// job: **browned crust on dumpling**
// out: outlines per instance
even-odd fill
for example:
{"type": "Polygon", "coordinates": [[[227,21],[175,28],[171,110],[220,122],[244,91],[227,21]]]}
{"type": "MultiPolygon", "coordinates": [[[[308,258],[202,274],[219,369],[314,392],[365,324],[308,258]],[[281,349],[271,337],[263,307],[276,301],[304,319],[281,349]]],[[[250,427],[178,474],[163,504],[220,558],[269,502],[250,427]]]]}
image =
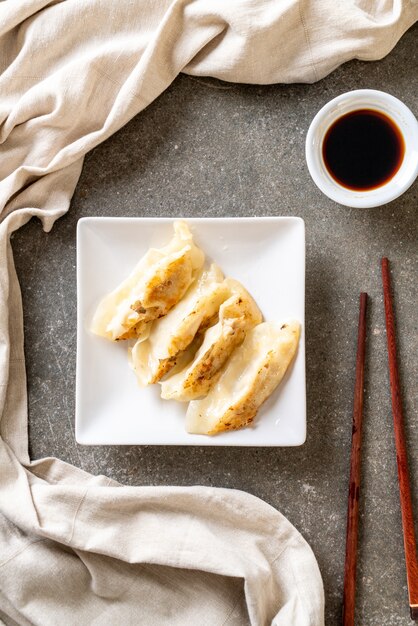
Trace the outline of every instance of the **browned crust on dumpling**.
{"type": "Polygon", "coordinates": [[[147,324],[164,316],[181,300],[203,265],[205,254],[193,242],[192,234],[184,222],[174,222],[174,236],[168,245],[158,250],[153,248],[149,249],[129,275],[119,286],[101,300],[91,322],[92,333],[113,341],[137,338],[143,340],[148,331],[147,324]]]}
{"type": "Polygon", "coordinates": [[[149,322],[141,320],[131,327],[126,330],[127,331],[114,340],[116,341],[131,339],[136,339],[143,334],[144,331],[149,322]]]}
{"type": "Polygon", "coordinates": [[[192,277],[193,269],[191,261],[188,256],[190,251],[185,249],[183,255],[173,260],[168,267],[159,270],[148,284],[142,302],[135,304],[140,304],[141,309],[145,309],[145,314],[150,308],[154,319],[166,314],[173,306],[179,302],[192,282],[192,277]],[[170,273],[165,279],[163,275],[170,273]],[[187,263],[185,259],[188,259],[187,263]]]}
{"type": "Polygon", "coordinates": [[[269,371],[270,367],[273,363],[272,359],[275,351],[269,351],[266,362],[258,371],[254,384],[246,395],[240,399],[240,402],[230,406],[221,419],[216,424],[215,428],[207,432],[210,436],[224,431],[240,429],[251,424],[256,416],[259,409],[275,388],[279,384],[280,380],[276,380],[274,373],[269,371]]]}
{"type": "Polygon", "coordinates": [[[199,364],[187,377],[183,384],[184,390],[192,389],[198,385],[200,395],[206,393],[216,381],[220,374],[221,370],[227,359],[237,345],[242,342],[245,336],[245,328],[237,328],[231,330],[228,336],[228,342],[220,342],[214,345],[209,349],[204,358],[199,364]]]}
{"type": "MultiPolygon", "coordinates": [[[[247,331],[262,321],[262,314],[254,300],[251,296],[239,282],[233,279],[226,279],[225,283],[230,292],[230,296],[221,305],[218,312],[207,321],[218,322],[212,332],[208,330],[204,338],[202,351],[198,353],[192,363],[188,364],[184,371],[184,378],[179,382],[174,378],[170,388],[170,377],[167,384],[162,386],[162,397],[166,399],[173,398],[182,401],[192,400],[206,396],[219,377],[223,367],[235,349],[244,339],[247,331]]],[[[206,329],[207,324],[203,322],[197,334],[201,334],[202,328],[206,329]]]]}
{"type": "Polygon", "coordinates": [[[155,372],[153,377],[150,380],[148,384],[153,384],[158,382],[162,378],[176,365],[179,356],[178,354],[174,356],[166,359],[161,359],[159,362],[158,367],[155,372]]]}
{"type": "Polygon", "coordinates": [[[119,336],[116,340],[133,339],[141,336],[146,324],[166,315],[181,299],[192,282],[192,274],[193,270],[191,262],[186,262],[185,257],[188,252],[186,249],[184,254],[176,259],[167,267],[157,272],[148,285],[142,301],[138,300],[129,307],[138,315],[137,319],[132,326],[126,328],[126,332],[119,336]],[[169,272],[169,276],[165,279],[162,277],[169,272]]]}
{"type": "Polygon", "coordinates": [[[228,416],[228,414],[217,423],[217,427],[206,434],[211,435],[215,435],[222,432],[240,429],[250,425],[253,421],[257,414],[259,407],[251,412],[244,407],[241,414],[238,408],[231,407],[230,411],[231,415],[228,416]]]}

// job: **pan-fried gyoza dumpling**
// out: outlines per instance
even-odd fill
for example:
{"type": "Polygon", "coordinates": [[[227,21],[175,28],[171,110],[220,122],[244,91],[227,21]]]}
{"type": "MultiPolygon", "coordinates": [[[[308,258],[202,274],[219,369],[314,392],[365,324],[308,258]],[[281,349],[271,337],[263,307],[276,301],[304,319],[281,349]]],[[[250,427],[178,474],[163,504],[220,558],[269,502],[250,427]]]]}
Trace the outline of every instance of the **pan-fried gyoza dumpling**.
{"type": "Polygon", "coordinates": [[[260,324],[248,332],[244,341],[234,352],[218,380],[205,398],[190,402],[186,417],[186,428],[189,433],[214,435],[220,432],[244,427],[252,422],[259,408],[279,384],[296,352],[300,334],[300,326],[298,322],[293,321],[283,324],[268,322],[260,324]]]}
{"type": "Polygon", "coordinates": [[[235,348],[243,341],[246,332],[262,322],[262,315],[254,300],[246,290],[238,281],[226,278],[225,283],[230,290],[231,296],[220,306],[218,323],[207,330],[202,344],[191,363],[187,364],[183,370],[162,382],[162,388],[161,397],[165,399],[173,399],[181,401],[189,401],[206,395],[219,376],[222,367],[235,348]]]}
{"type": "Polygon", "coordinates": [[[190,345],[198,332],[202,332],[216,320],[220,305],[229,297],[229,291],[223,279],[223,274],[219,267],[214,264],[207,271],[203,271],[201,275],[178,304],[163,318],[154,323],[148,339],[136,342],[131,352],[131,364],[136,374],[140,385],[145,385],[157,382],[174,367],[185,349],[190,345]]]}
{"type": "Polygon", "coordinates": [[[185,222],[174,222],[174,236],[166,247],[159,249],[151,248],[142,258],[132,272],[119,286],[102,300],[95,313],[91,327],[92,332],[111,340],[135,338],[146,338],[149,332],[150,322],[167,314],[171,308],[179,302],[202,268],[205,256],[202,250],[195,245],[190,230],[185,222]]]}

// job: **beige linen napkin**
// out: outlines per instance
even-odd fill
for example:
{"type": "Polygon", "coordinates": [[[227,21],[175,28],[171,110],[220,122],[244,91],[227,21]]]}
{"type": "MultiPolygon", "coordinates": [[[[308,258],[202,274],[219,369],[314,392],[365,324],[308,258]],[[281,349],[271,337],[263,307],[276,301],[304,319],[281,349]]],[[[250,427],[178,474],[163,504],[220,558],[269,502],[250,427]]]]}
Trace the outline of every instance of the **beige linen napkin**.
{"type": "Polygon", "coordinates": [[[57,459],[49,458],[31,462],[28,456],[27,416],[21,299],[9,241],[10,234],[35,215],[41,219],[47,231],[67,209],[81,170],[84,154],[112,134],[159,95],[181,71],[198,76],[210,75],[227,81],[257,83],[316,81],[350,58],[377,59],[386,55],[418,16],[418,3],[414,0],[283,0],[175,0],[171,2],[159,0],[6,0],[0,3],[0,408],[0,617],[6,624],[75,625],[91,624],[266,625],[320,626],[323,622],[323,592],[319,570],[309,546],[282,515],[260,500],[242,492],[199,487],[181,488],[122,487],[106,478],[92,476],[57,459]]]}

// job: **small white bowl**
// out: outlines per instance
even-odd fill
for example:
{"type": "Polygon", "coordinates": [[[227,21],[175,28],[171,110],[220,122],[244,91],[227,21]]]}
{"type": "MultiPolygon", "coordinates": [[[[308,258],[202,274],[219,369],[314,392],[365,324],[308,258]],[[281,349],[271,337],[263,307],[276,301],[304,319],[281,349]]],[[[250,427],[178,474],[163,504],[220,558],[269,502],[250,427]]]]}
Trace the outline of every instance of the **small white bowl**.
{"type": "Polygon", "coordinates": [[[392,95],[380,91],[364,89],[348,92],[341,95],[328,102],[315,116],[309,128],[306,139],[306,158],[309,171],[314,182],[323,193],[336,202],[346,206],[360,208],[369,208],[383,205],[397,198],[409,188],[418,176],[418,121],[407,106],[392,95]],[[329,173],[324,163],[322,153],[322,144],[327,131],[338,118],[354,110],[369,109],[380,111],[385,114],[394,121],[403,135],[405,146],[404,158],[398,171],[388,182],[377,188],[365,191],[357,191],[348,189],[339,184],[329,173]]]}

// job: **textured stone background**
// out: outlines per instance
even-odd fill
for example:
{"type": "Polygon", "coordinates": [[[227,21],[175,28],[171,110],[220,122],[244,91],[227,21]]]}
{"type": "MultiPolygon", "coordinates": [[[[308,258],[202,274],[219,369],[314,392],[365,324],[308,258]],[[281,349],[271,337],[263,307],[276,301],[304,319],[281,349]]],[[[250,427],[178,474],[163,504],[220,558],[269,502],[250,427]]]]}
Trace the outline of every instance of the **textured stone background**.
{"type": "MultiPolygon", "coordinates": [[[[318,559],[325,585],[327,626],[340,624],[350,441],[359,291],[366,290],[371,296],[367,364],[357,610],[358,625],[395,626],[409,623],[393,433],[392,428],[379,260],[387,254],[392,262],[404,402],[414,495],[418,491],[417,352],[417,183],[400,199],[380,209],[358,210],[341,207],[324,197],[311,181],[304,161],[304,140],[311,118],[326,101],[345,91],[358,88],[378,88],[396,95],[418,115],[417,25],[408,32],[388,58],[376,63],[350,62],[316,85],[239,86],[181,76],[156,102],[88,156],[69,213],[57,222],[51,234],[43,234],[39,222],[33,220],[12,238],[24,302],[29,401],[31,455],[34,459],[52,454],[94,473],[103,473],[128,485],[201,484],[242,489],[258,496],[279,509],[307,537],[318,559]],[[308,441],[303,447],[290,449],[238,449],[162,447],[82,447],[74,442],[74,421],[76,330],[76,226],[78,218],[91,215],[122,216],[204,216],[297,215],[306,221],[307,249],[306,315],[308,407],[308,441]]],[[[417,495],[414,508],[418,519],[417,495]]]]}

